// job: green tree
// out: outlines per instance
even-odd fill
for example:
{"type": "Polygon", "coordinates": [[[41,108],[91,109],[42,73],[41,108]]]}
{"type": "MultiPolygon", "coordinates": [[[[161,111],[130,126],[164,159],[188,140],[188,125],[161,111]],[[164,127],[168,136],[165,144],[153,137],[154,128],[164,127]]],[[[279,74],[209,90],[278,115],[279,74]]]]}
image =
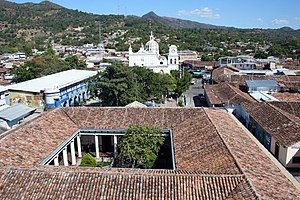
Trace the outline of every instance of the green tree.
{"type": "Polygon", "coordinates": [[[13,82],[17,83],[33,79],[38,77],[37,65],[34,61],[30,61],[23,64],[25,65],[14,69],[15,70],[11,73],[14,75],[12,81],[13,82]]]}
{"type": "Polygon", "coordinates": [[[98,75],[94,77],[90,80],[89,89],[92,96],[97,97],[101,100],[104,105],[115,106],[123,106],[134,101],[138,101],[145,102],[149,97],[153,97],[159,101],[161,101],[163,96],[174,90],[176,86],[175,83],[175,79],[171,76],[167,74],[155,73],[152,71],[143,67],[127,67],[119,63],[112,63],[114,64],[106,68],[104,72],[99,73],[98,75]]]}
{"type": "Polygon", "coordinates": [[[174,91],[179,95],[180,95],[184,92],[189,88],[192,78],[191,74],[189,74],[187,70],[183,70],[185,71],[180,75],[181,72],[177,70],[173,70],[172,72],[171,70],[171,75],[175,78],[176,82],[176,87],[174,91]]]}
{"type": "Polygon", "coordinates": [[[137,86],[135,80],[134,73],[128,68],[119,63],[115,63],[107,68],[104,72],[99,73],[96,77],[91,80],[90,84],[90,90],[92,95],[97,97],[102,100],[104,105],[117,106],[123,106],[139,98],[137,86]]]}
{"type": "Polygon", "coordinates": [[[65,60],[71,69],[85,69],[87,65],[84,62],[80,61],[76,55],[72,55],[74,56],[68,56],[65,60]]]}
{"type": "Polygon", "coordinates": [[[94,157],[89,153],[86,153],[83,157],[81,161],[80,166],[91,167],[98,167],[98,163],[94,157]]]}
{"type": "Polygon", "coordinates": [[[138,167],[147,168],[147,169],[151,168],[154,164],[160,149],[164,142],[164,137],[162,134],[162,129],[157,127],[144,125],[131,125],[126,131],[126,133],[121,139],[119,146],[119,153],[118,158],[123,161],[130,164],[132,168],[138,167]]]}

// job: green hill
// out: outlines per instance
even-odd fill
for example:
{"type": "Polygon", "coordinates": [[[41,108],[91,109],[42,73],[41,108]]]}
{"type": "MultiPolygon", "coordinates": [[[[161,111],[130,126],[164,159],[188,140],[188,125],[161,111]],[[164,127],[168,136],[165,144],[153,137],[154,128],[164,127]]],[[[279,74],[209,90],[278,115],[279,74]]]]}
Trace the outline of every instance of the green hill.
{"type": "Polygon", "coordinates": [[[259,51],[263,51],[270,55],[284,57],[299,56],[292,52],[300,52],[300,30],[296,30],[286,27],[279,29],[241,29],[218,26],[174,18],[157,16],[154,12],[150,12],[141,17],[135,16],[109,15],[98,15],[65,8],[59,5],[46,1],[39,3],[30,3],[18,4],[3,0],[0,0],[0,43],[1,47],[0,52],[24,51],[34,47],[42,49],[48,43],[52,41],[63,44],[70,45],[81,45],[87,43],[99,44],[99,24],[101,24],[101,39],[108,48],[115,48],[118,50],[127,50],[130,42],[136,51],[140,44],[147,42],[151,29],[160,43],[162,53],[167,52],[168,44],[173,44],[178,45],[180,51],[186,49],[195,50],[207,54],[211,54],[215,57],[232,54],[227,50],[234,49],[248,50],[259,51]]]}

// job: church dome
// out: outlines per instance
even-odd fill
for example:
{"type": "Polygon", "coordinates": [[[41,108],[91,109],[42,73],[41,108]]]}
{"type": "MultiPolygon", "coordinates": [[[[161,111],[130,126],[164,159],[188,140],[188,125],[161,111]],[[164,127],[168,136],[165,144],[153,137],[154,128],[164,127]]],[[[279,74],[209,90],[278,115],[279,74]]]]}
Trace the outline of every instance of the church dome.
{"type": "Polygon", "coordinates": [[[145,46],[145,50],[151,52],[155,52],[159,53],[159,45],[154,39],[154,37],[151,31],[150,41],[147,42],[145,46]]]}

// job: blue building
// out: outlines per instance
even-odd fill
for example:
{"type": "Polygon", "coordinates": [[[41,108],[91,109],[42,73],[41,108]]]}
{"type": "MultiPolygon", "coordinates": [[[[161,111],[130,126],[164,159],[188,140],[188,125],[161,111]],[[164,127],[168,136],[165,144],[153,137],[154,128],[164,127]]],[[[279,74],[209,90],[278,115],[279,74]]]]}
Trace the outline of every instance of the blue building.
{"type": "Polygon", "coordinates": [[[36,107],[41,107],[42,109],[45,105],[47,108],[62,107],[67,107],[76,105],[90,97],[89,96],[87,90],[87,85],[86,80],[91,77],[95,76],[97,73],[96,71],[78,70],[73,69],[35,79],[31,80],[8,86],[8,90],[10,94],[10,99],[12,103],[22,103],[36,107]]]}

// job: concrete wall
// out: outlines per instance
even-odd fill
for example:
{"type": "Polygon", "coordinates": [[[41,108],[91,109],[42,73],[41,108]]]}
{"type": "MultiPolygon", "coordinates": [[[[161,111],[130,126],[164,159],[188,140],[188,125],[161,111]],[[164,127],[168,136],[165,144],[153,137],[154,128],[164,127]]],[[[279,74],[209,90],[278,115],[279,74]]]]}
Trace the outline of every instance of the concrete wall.
{"type": "Polygon", "coordinates": [[[38,108],[39,107],[44,107],[44,105],[43,94],[39,93],[35,93],[22,91],[9,91],[10,100],[11,104],[20,103],[31,106],[38,108]]]}
{"type": "Polygon", "coordinates": [[[7,129],[11,129],[10,128],[8,124],[5,120],[1,119],[0,120],[0,126],[7,129]]]}
{"type": "Polygon", "coordinates": [[[300,143],[296,143],[298,144],[292,145],[292,146],[287,148],[287,158],[286,156],[287,167],[292,168],[300,168],[300,163],[294,163],[293,161],[293,157],[300,157],[300,143]]]}
{"type": "Polygon", "coordinates": [[[88,87],[86,83],[77,83],[72,85],[71,85],[64,88],[60,89],[60,91],[56,93],[46,94],[45,95],[46,100],[46,104],[48,108],[61,107],[65,107],[74,106],[76,101],[76,103],[80,104],[79,103],[84,101],[88,99],[89,97],[88,90],[87,92],[87,87],[88,87]]]}

